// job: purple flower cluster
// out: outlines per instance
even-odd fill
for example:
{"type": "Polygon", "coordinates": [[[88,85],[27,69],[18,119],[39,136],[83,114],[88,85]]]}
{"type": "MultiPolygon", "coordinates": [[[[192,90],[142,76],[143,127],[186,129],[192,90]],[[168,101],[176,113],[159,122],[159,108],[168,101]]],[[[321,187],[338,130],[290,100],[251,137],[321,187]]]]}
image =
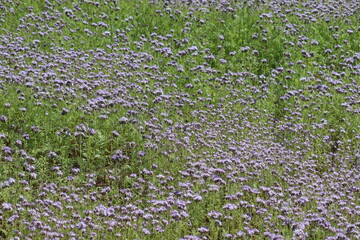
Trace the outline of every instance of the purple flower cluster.
{"type": "MultiPolygon", "coordinates": [[[[187,36],[195,26],[206,26],[208,19],[202,16],[217,11],[233,19],[242,5],[233,1],[154,1],[150,3],[159,7],[153,14],[170,16],[175,19],[182,17],[186,20],[180,35],[173,30],[163,34],[159,28],[131,43],[130,32],[136,22],[131,15],[124,20],[129,29],[115,30],[106,22],[110,18],[105,11],[97,17],[99,21],[90,21],[81,4],[58,11],[50,1],[46,1],[46,11],[37,14],[31,7],[20,20],[15,32],[0,35],[0,94],[14,94],[13,100],[0,97],[0,162],[12,171],[1,170],[0,188],[1,193],[0,224],[15,238],[73,239],[86,238],[97,239],[164,234],[179,226],[185,226],[188,231],[174,237],[184,239],[306,239],[321,233],[329,239],[360,239],[359,213],[360,147],[359,117],[360,109],[360,54],[356,38],[360,32],[349,22],[360,8],[359,1],[295,1],[247,1],[248,9],[269,9],[259,15],[258,31],[249,37],[255,44],[232,45],[228,34],[220,33],[214,37],[215,47],[205,46],[187,36]],[[73,41],[71,34],[63,35],[67,17],[88,27],[82,30],[90,37],[101,29],[103,38],[113,38],[114,42],[105,49],[74,50],[52,44],[48,53],[41,49],[42,40],[27,43],[20,30],[37,28],[35,34],[40,40],[56,31],[66,43],[73,41]],[[274,31],[287,38],[280,54],[269,50],[274,31]],[[254,62],[254,68],[235,69],[230,66],[240,57],[254,62]],[[306,24],[324,23],[317,39],[312,39],[306,24]],[[107,165],[89,173],[86,163],[107,158],[107,165]],[[48,138],[71,143],[65,156],[63,147],[48,146],[48,138]],[[57,125],[50,121],[41,126],[39,118],[60,119],[57,125]],[[46,174],[53,174],[54,181],[49,181],[46,174]],[[45,23],[55,20],[51,27],[45,23]],[[81,165],[72,159],[81,159],[81,165]],[[294,24],[293,18],[303,25],[294,24]],[[340,26],[334,25],[341,18],[340,26]],[[185,7],[190,10],[184,16],[185,7]],[[89,151],[84,154],[79,148],[89,151]],[[281,63],[275,60],[281,56],[281,63]],[[330,32],[331,36],[321,35],[330,32]]],[[[110,3],[86,1],[94,7],[102,7],[110,3]]],[[[1,10],[10,15],[14,10],[1,5],[1,10]]],[[[114,7],[110,11],[122,11],[114,7]]],[[[218,19],[220,25],[226,21],[218,19]]]]}

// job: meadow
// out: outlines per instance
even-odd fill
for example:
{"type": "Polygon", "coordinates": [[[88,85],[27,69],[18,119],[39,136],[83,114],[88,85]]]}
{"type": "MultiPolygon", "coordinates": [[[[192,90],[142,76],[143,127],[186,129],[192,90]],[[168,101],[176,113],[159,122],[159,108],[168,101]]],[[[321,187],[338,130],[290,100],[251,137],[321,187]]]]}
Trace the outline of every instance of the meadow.
{"type": "Polygon", "coordinates": [[[0,2],[0,239],[276,239],[360,239],[360,1],[311,0],[247,1],[224,0],[83,0],[5,0],[0,2]]]}

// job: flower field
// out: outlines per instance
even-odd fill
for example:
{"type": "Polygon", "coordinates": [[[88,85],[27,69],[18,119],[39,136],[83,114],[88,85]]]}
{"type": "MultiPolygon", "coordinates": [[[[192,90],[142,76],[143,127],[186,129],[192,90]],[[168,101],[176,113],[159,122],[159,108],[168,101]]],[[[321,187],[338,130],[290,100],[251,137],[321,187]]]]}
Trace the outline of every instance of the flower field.
{"type": "Polygon", "coordinates": [[[331,0],[250,0],[246,1],[226,0],[53,0],[0,0],[0,239],[264,239],[314,239],[360,239],[360,2],[356,0],[339,1],[331,0]]]}

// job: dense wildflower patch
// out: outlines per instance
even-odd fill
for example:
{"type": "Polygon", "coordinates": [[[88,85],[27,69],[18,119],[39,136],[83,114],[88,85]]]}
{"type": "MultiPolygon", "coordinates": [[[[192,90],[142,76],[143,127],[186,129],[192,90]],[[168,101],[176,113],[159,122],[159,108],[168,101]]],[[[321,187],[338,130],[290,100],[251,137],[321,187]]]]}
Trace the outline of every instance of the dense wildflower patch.
{"type": "Polygon", "coordinates": [[[359,1],[235,1],[229,0],[191,1],[165,0],[139,1],[9,1],[0,4],[0,238],[9,239],[298,239],[360,239],[360,186],[360,48],[359,1]]]}

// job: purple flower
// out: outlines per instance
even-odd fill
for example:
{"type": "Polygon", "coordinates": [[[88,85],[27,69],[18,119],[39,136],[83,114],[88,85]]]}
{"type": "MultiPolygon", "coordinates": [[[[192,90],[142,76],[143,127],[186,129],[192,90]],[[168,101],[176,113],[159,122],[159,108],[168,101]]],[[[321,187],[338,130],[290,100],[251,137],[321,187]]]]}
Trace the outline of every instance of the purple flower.
{"type": "Polygon", "coordinates": [[[221,59],[219,60],[221,64],[226,64],[227,62],[227,60],[223,59],[221,59]]]}
{"type": "Polygon", "coordinates": [[[2,203],[2,209],[5,211],[9,211],[13,210],[12,205],[9,203],[2,203]]]}
{"type": "Polygon", "coordinates": [[[125,117],[121,117],[119,121],[120,124],[124,124],[128,122],[129,120],[129,119],[125,117]]]}
{"type": "Polygon", "coordinates": [[[113,154],[112,159],[115,160],[119,161],[121,160],[125,160],[123,159],[127,160],[129,159],[126,155],[125,156],[121,150],[118,150],[113,154]]]}
{"type": "Polygon", "coordinates": [[[0,118],[0,122],[6,122],[7,121],[7,117],[5,115],[1,115],[0,118]]]}
{"type": "Polygon", "coordinates": [[[176,210],[172,210],[171,213],[171,217],[175,219],[176,220],[180,220],[181,218],[181,217],[180,213],[176,210]]]}
{"type": "Polygon", "coordinates": [[[22,146],[23,142],[20,140],[16,140],[15,143],[15,145],[19,147],[22,146]]]}
{"type": "Polygon", "coordinates": [[[142,231],[145,235],[149,235],[150,233],[150,232],[147,228],[143,228],[142,231]]]}
{"type": "Polygon", "coordinates": [[[19,215],[15,214],[13,215],[8,219],[8,223],[11,224],[17,219],[19,218],[19,215]]]}
{"type": "Polygon", "coordinates": [[[208,216],[212,218],[217,219],[221,217],[222,217],[222,213],[221,213],[213,210],[209,212],[208,215],[208,216]]]}
{"type": "Polygon", "coordinates": [[[238,208],[239,207],[235,204],[234,204],[229,203],[225,205],[224,204],[223,209],[230,210],[230,211],[238,208]]]}
{"type": "Polygon", "coordinates": [[[1,148],[3,149],[1,150],[5,153],[3,154],[10,155],[11,155],[13,151],[13,149],[11,147],[5,146],[1,148]]]}
{"type": "Polygon", "coordinates": [[[57,157],[57,154],[54,152],[50,151],[48,157],[51,159],[53,159],[57,157]]]}
{"type": "Polygon", "coordinates": [[[209,228],[205,227],[202,227],[198,228],[198,231],[201,233],[208,233],[209,232],[209,228]]]}
{"type": "Polygon", "coordinates": [[[69,113],[69,109],[65,108],[62,108],[62,110],[61,114],[64,115],[68,114],[69,113]]]}
{"type": "Polygon", "coordinates": [[[302,229],[297,229],[295,230],[294,230],[292,239],[304,240],[308,238],[308,234],[302,229]]]}
{"type": "Polygon", "coordinates": [[[144,151],[139,151],[138,154],[138,156],[142,157],[146,155],[146,152],[144,151]]]}
{"type": "Polygon", "coordinates": [[[118,131],[114,130],[112,133],[113,137],[118,137],[120,135],[118,131]]]}

